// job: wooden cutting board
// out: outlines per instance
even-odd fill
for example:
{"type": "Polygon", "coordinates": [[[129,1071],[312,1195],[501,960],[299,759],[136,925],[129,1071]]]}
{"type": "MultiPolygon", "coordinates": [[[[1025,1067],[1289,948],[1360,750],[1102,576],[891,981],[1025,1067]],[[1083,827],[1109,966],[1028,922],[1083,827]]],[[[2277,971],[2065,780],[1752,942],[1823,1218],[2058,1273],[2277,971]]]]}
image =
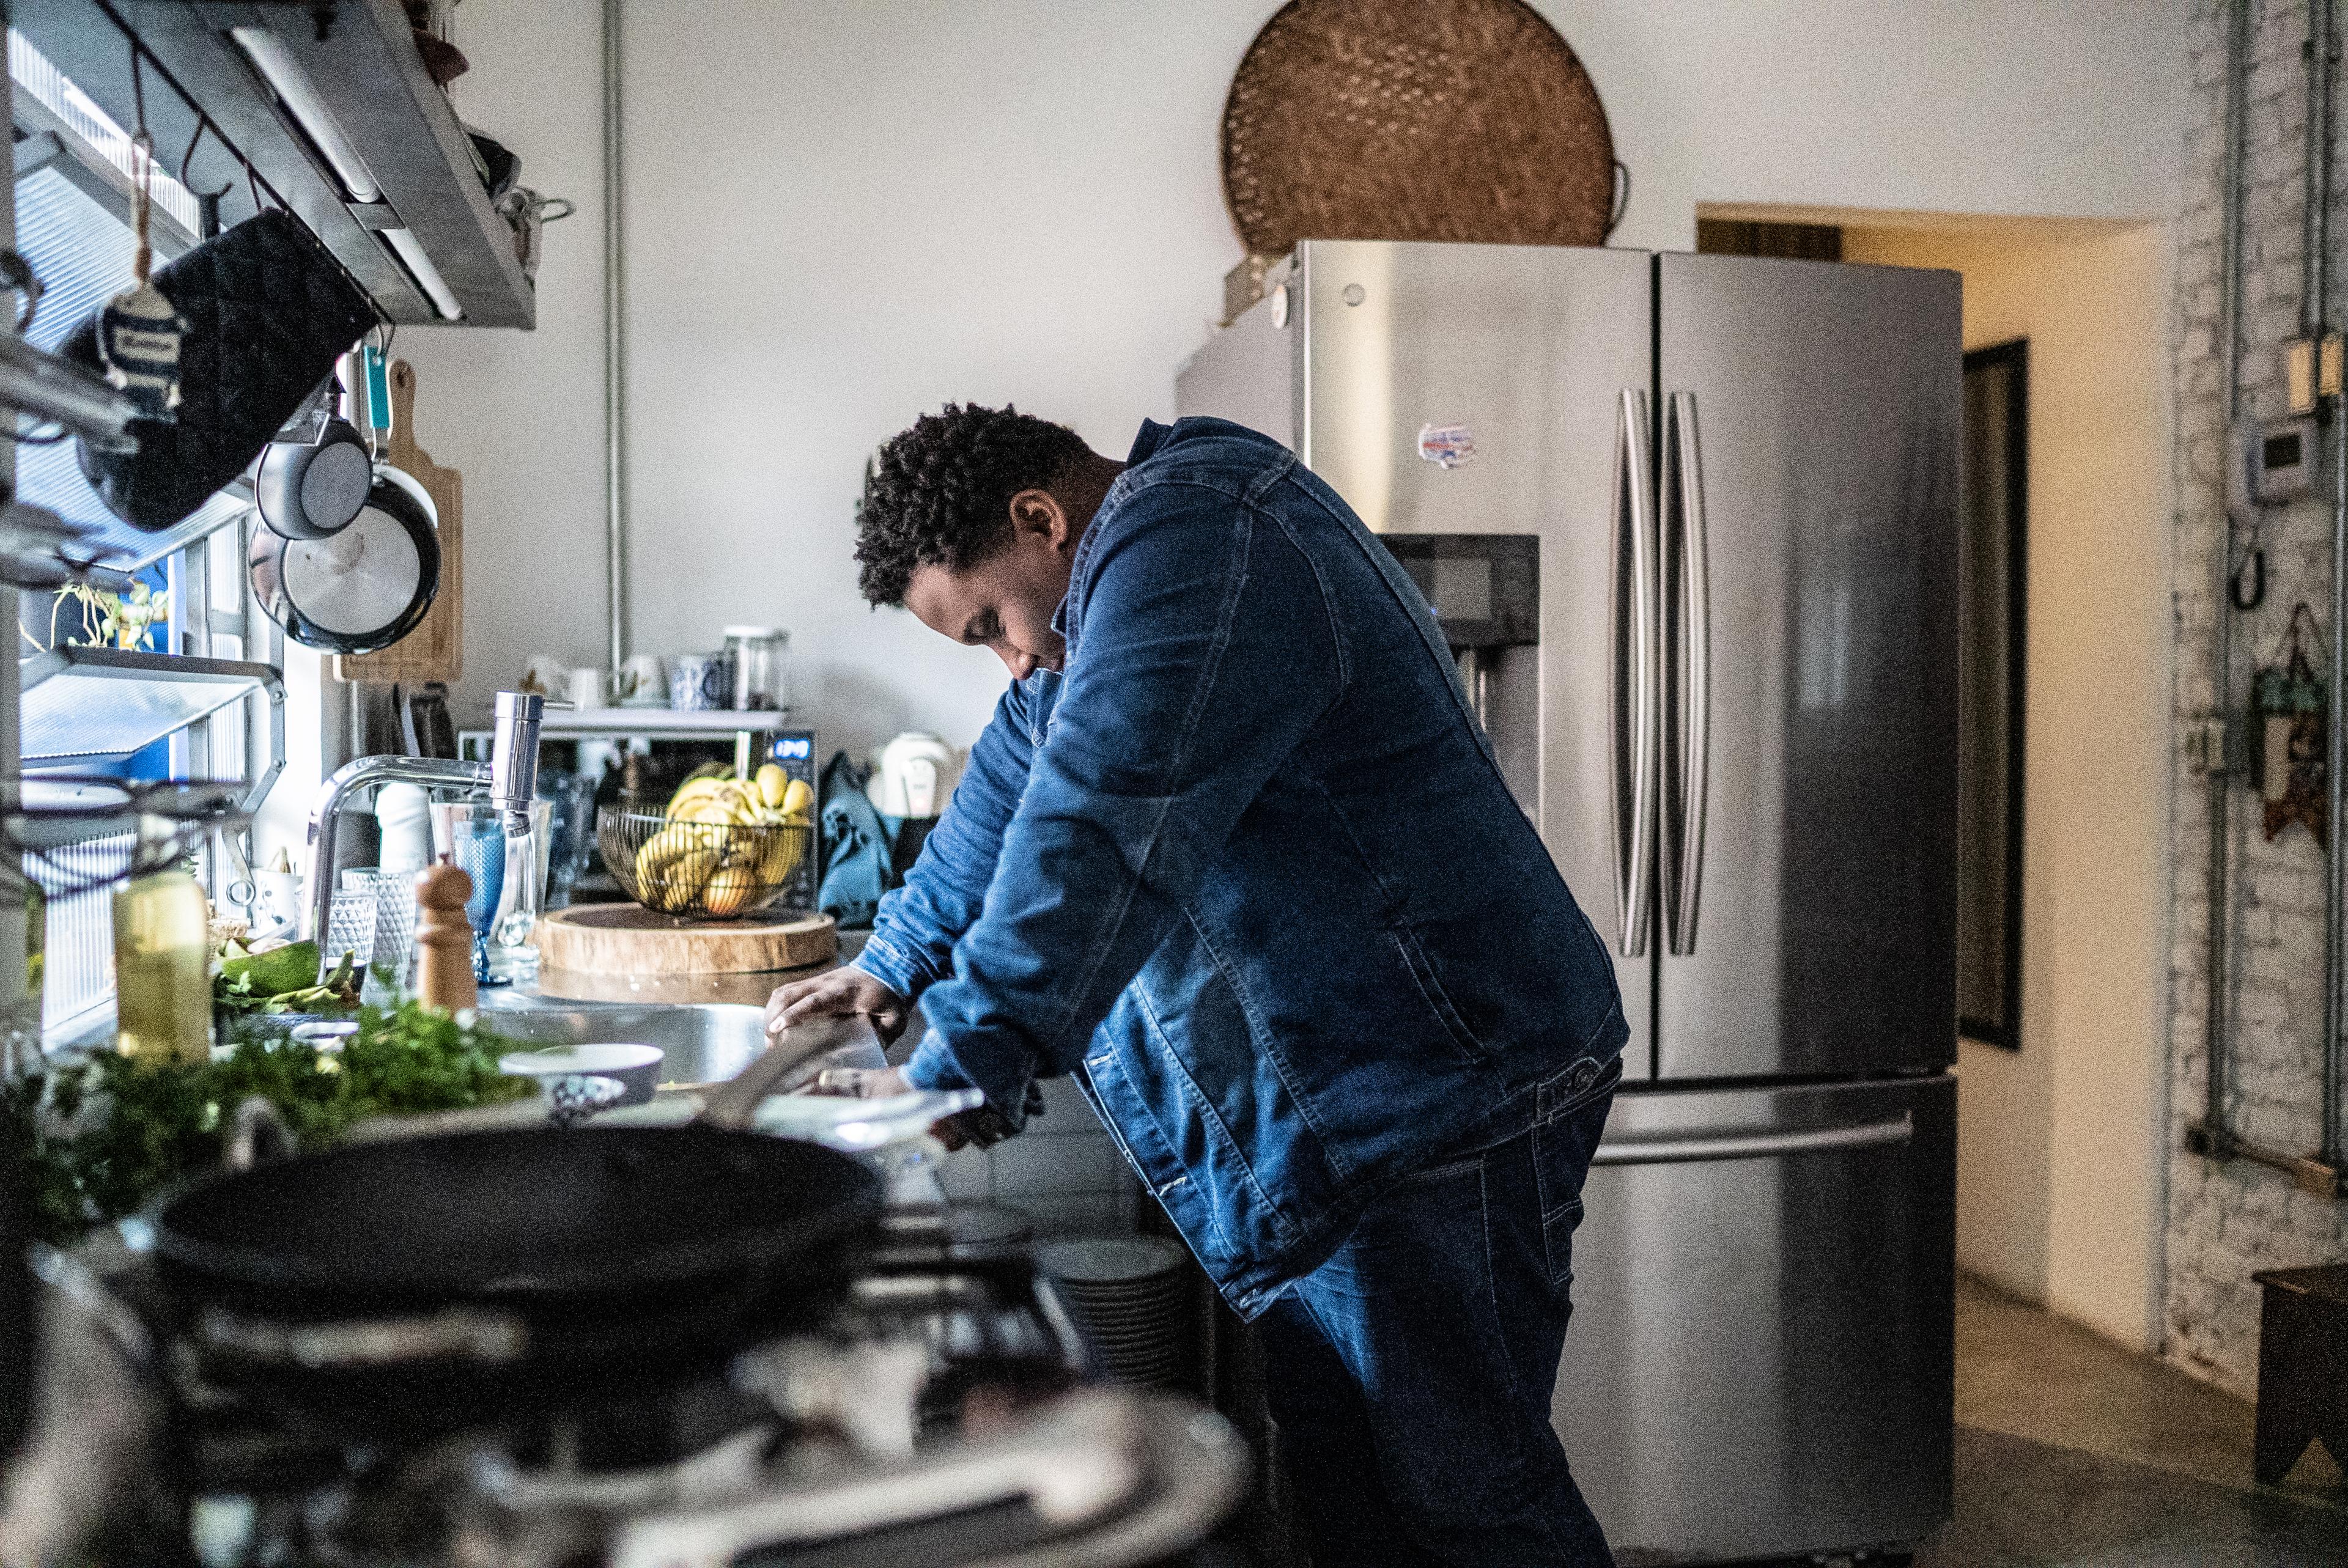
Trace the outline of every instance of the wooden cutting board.
{"type": "Polygon", "coordinates": [[[408,361],[396,359],[387,371],[394,417],[384,456],[390,464],[415,478],[430,497],[437,513],[440,569],[437,596],[422,621],[400,641],[376,653],[335,658],[335,679],[417,685],[431,682],[454,682],[461,677],[463,546],[461,474],[458,469],[438,466],[417,443],[414,419],[416,374],[408,361]]]}
{"type": "Polygon", "coordinates": [[[565,970],[644,975],[749,972],[799,968],[829,961],[838,954],[836,922],[830,915],[787,910],[717,922],[685,922],[631,903],[577,906],[552,912],[539,921],[531,936],[546,966],[565,970]]]}

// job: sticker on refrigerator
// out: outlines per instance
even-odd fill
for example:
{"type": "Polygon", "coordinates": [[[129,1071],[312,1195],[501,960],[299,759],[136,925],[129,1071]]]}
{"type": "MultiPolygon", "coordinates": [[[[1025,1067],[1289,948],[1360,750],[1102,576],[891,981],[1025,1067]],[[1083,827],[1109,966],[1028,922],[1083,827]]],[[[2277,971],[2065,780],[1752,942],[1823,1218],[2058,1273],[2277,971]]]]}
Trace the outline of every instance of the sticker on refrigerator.
{"type": "Polygon", "coordinates": [[[1472,430],[1465,425],[1437,425],[1430,423],[1422,426],[1417,437],[1416,449],[1419,456],[1447,470],[1457,467],[1476,456],[1476,446],[1472,430]]]}

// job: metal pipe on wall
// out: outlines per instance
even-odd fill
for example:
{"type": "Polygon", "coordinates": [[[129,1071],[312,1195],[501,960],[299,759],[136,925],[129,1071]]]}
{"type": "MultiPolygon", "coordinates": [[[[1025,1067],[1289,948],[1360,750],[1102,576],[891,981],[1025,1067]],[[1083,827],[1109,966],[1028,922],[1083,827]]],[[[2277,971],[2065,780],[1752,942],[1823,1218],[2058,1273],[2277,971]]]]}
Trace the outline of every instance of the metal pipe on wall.
{"type": "MultiPolygon", "coordinates": [[[[2337,1175],[2343,1163],[2341,1095],[2344,1048],[2348,1050],[2348,974],[2343,973],[2348,945],[2343,939],[2343,901],[2348,899],[2348,848],[2339,830],[2348,795],[2348,748],[2338,713],[2341,695],[2348,683],[2348,422],[2335,395],[2330,413],[2333,485],[2332,541],[2329,692],[2333,712],[2327,726],[2327,812],[2332,829],[2327,835],[2325,907],[2326,1002],[2323,1038],[2321,1161],[2337,1175]]],[[[2314,332],[2320,364],[2323,340],[2332,330],[2328,295],[2329,226],[2333,152],[2333,95],[2337,46],[2333,0],[2310,0],[2311,121],[2315,195],[2309,241],[2314,261],[2314,332]]]]}
{"type": "Polygon", "coordinates": [[[606,515],[609,664],[615,676],[627,659],[626,569],[624,257],[623,220],[622,0],[603,0],[602,18],[603,238],[604,391],[607,503],[606,515]]]}
{"type": "MultiPolygon", "coordinates": [[[[2217,1158],[2230,1153],[2231,1138],[2226,1107],[2230,981],[2229,937],[2232,912],[2230,886],[2231,733],[2231,646],[2234,628],[2230,573],[2232,549],[2230,498],[2221,466],[2218,497],[2223,525],[2214,616],[2214,693],[2221,736],[2207,774],[2209,829],[2204,1132],[2217,1158]]],[[[2230,446],[2240,411],[2243,175],[2246,157],[2246,104],[2250,0],[2229,0],[2221,235],[2221,333],[2226,380],[2226,440],[2230,446]]]]}
{"type": "Polygon", "coordinates": [[[2308,36],[2303,51],[2304,133],[2302,224],[2302,280],[2300,328],[2303,336],[2318,337],[2323,330],[2327,263],[2323,241],[2328,232],[2329,100],[2332,0],[2307,0],[2308,36]]]}

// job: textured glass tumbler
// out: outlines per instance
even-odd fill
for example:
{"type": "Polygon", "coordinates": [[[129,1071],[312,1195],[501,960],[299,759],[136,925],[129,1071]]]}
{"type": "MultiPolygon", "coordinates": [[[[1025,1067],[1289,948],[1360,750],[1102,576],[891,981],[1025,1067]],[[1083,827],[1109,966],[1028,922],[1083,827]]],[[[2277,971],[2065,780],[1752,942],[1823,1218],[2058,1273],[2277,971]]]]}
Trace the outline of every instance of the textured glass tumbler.
{"type": "Polygon", "coordinates": [[[567,907],[582,868],[594,856],[594,807],[598,777],[571,773],[551,773],[542,770],[538,780],[541,795],[552,807],[547,857],[545,910],[567,907]]]}
{"type": "Polygon", "coordinates": [[[474,933],[473,965],[477,984],[501,984],[489,971],[489,937],[503,895],[508,847],[503,813],[483,801],[432,804],[431,810],[436,854],[447,858],[471,879],[472,892],[466,907],[466,917],[474,933]]]}

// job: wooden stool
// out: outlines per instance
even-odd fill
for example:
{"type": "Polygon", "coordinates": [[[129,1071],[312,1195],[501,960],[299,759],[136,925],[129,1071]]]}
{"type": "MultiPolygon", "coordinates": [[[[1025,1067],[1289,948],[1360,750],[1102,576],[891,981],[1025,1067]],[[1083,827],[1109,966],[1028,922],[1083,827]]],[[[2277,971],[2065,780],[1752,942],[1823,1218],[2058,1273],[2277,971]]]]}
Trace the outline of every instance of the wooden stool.
{"type": "Polygon", "coordinates": [[[2334,1460],[2348,1466],[2348,1265],[2259,1272],[2252,1278],[2263,1287],[2253,1474],[2260,1484],[2278,1484],[2297,1462],[2312,1440],[2322,1440],[2334,1460]]]}

